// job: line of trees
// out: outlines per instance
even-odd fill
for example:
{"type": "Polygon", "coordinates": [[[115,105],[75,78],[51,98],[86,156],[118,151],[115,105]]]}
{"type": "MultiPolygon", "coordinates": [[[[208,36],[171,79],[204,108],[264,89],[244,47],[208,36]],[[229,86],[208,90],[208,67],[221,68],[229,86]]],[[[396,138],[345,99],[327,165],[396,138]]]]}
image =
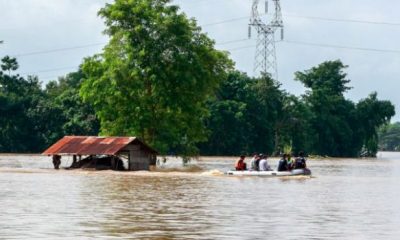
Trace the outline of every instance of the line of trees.
{"type": "Polygon", "coordinates": [[[49,82],[43,89],[37,77],[30,76],[26,79],[17,74],[12,73],[19,68],[16,59],[5,56],[1,61],[0,84],[0,152],[25,153],[34,153],[41,152],[46,148],[65,135],[97,135],[99,130],[99,123],[91,106],[82,102],[79,92],[82,76],[81,72],[72,73],[55,81],[49,82]]]}
{"type": "Polygon", "coordinates": [[[346,68],[341,61],[327,61],[309,70],[295,73],[295,80],[302,82],[307,89],[303,96],[297,97],[280,89],[280,84],[267,76],[258,79],[250,78],[245,74],[237,72],[231,73],[227,81],[223,83],[216,96],[209,103],[210,116],[205,124],[210,132],[210,141],[200,145],[200,152],[207,154],[227,155],[257,152],[278,153],[286,151],[292,151],[297,152],[302,150],[314,155],[341,157],[375,156],[378,150],[378,131],[379,127],[389,122],[391,118],[395,114],[394,107],[389,101],[378,100],[377,93],[372,93],[366,98],[356,103],[344,98],[344,94],[349,88],[344,69],[346,68]]]}
{"type": "Polygon", "coordinates": [[[380,128],[378,133],[379,137],[379,149],[383,151],[400,151],[400,122],[395,122],[397,123],[389,124],[385,125],[380,128]]]}
{"type": "Polygon", "coordinates": [[[303,96],[295,96],[282,89],[280,84],[265,74],[258,78],[253,78],[235,70],[233,63],[226,52],[216,50],[214,43],[197,25],[195,19],[190,19],[168,0],[144,0],[128,1],[118,0],[100,10],[99,15],[104,18],[110,41],[100,54],[84,59],[79,71],[49,83],[43,90],[37,77],[23,78],[12,73],[18,68],[16,59],[6,57],[2,59],[0,75],[0,152],[36,152],[41,151],[64,135],[100,135],[138,136],[164,154],[175,154],[188,157],[197,154],[212,155],[233,155],[256,152],[274,153],[303,150],[311,154],[354,157],[362,155],[374,156],[378,149],[378,128],[387,123],[394,114],[394,106],[388,101],[378,100],[376,92],[356,103],[345,98],[344,93],[350,89],[345,72],[346,66],[339,60],[325,62],[309,70],[295,73],[295,80],[300,82],[308,89],[303,96]]]}

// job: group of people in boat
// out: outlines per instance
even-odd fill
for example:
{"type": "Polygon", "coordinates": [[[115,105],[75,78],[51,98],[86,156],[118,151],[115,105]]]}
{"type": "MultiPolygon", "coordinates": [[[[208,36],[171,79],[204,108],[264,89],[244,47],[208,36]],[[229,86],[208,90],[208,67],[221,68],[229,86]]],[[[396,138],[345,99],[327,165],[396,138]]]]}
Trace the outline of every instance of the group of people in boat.
{"type": "MultiPolygon", "coordinates": [[[[235,167],[236,171],[244,171],[248,170],[253,171],[274,171],[268,163],[268,156],[264,154],[254,154],[254,155],[250,163],[250,168],[248,168],[245,159],[244,155],[240,156],[240,159],[236,161],[235,167]]],[[[307,167],[306,160],[304,156],[304,152],[299,152],[298,156],[292,160],[290,154],[283,154],[281,158],[278,162],[277,171],[290,171],[296,169],[304,169],[307,167]]]]}

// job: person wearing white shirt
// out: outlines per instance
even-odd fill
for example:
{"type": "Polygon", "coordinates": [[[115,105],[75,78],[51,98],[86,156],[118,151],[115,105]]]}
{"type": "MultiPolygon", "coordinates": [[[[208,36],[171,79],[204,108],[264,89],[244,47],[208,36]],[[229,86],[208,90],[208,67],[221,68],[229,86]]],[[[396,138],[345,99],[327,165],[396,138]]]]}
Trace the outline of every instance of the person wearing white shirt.
{"type": "Polygon", "coordinates": [[[270,171],[272,170],[267,161],[267,156],[265,155],[263,155],[259,163],[259,171],[270,171]]]}

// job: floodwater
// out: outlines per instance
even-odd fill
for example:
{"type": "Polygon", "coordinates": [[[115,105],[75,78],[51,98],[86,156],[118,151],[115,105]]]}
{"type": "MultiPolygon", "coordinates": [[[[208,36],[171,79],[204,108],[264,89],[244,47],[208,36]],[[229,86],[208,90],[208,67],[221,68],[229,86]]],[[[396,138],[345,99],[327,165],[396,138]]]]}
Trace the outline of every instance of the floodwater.
{"type": "MultiPolygon", "coordinates": [[[[400,239],[400,153],[379,153],[378,159],[351,159],[309,160],[308,164],[313,173],[313,177],[266,178],[262,177],[240,177],[226,176],[221,173],[231,168],[234,159],[220,158],[205,158],[191,163],[196,166],[186,169],[180,168],[177,160],[169,160],[160,172],[137,172],[133,173],[104,171],[99,172],[85,171],[52,170],[51,159],[41,156],[19,155],[0,155],[0,239],[204,239],[400,239]]],[[[68,164],[69,159],[64,159],[64,167],[68,164]]],[[[271,160],[271,164],[275,166],[277,160],[271,160]]]]}

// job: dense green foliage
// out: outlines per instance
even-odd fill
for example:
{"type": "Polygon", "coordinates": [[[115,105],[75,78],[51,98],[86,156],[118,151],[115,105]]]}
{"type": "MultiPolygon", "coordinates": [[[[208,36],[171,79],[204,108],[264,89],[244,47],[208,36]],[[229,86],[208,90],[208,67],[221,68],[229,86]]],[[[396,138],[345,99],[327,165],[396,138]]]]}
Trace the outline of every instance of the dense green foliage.
{"type": "Polygon", "coordinates": [[[346,85],[350,82],[346,77],[344,70],[347,66],[344,66],[341,61],[332,61],[323,63],[316,67],[304,72],[296,72],[296,80],[301,82],[309,89],[306,94],[304,99],[311,112],[310,125],[314,133],[311,143],[312,148],[308,151],[319,155],[340,156],[375,156],[378,149],[377,135],[377,131],[380,126],[388,122],[395,113],[393,105],[388,101],[378,101],[376,93],[372,93],[368,98],[362,100],[356,104],[344,98],[344,93],[351,88],[346,85]]]}
{"type": "MultiPolygon", "coordinates": [[[[295,73],[297,80],[304,82],[309,89],[303,97],[297,97],[289,94],[280,88],[280,84],[265,75],[259,78],[252,78],[243,73],[232,71],[222,83],[215,95],[209,93],[206,104],[203,117],[193,113],[188,119],[199,118],[205,123],[204,134],[208,140],[198,145],[201,154],[210,155],[233,155],[256,152],[278,153],[288,148],[295,152],[304,150],[311,154],[335,156],[374,156],[378,149],[378,128],[384,125],[380,130],[380,146],[382,150],[395,150],[399,149],[400,129],[398,124],[386,125],[394,114],[394,106],[388,101],[379,101],[376,92],[356,104],[344,98],[343,93],[347,90],[343,64],[338,61],[324,63],[308,71],[295,73]],[[324,84],[320,79],[326,79],[324,84]],[[341,85],[332,87],[335,83],[341,85]]],[[[82,85],[83,75],[80,70],[56,81],[49,82],[45,89],[41,89],[38,79],[34,77],[23,78],[12,73],[18,66],[16,59],[4,58],[0,75],[0,130],[2,138],[0,140],[0,152],[38,152],[65,135],[98,135],[100,125],[95,116],[93,107],[82,102],[79,92],[85,89],[82,85]]],[[[170,153],[187,154],[184,143],[173,145],[166,141],[166,151],[170,153]]],[[[171,129],[177,128],[178,122],[161,122],[161,126],[171,129]]],[[[116,105],[108,107],[116,111],[122,107],[116,105]]],[[[128,126],[138,124],[135,120],[124,124],[128,126]]],[[[118,126],[120,119],[109,122],[118,126]]],[[[188,122],[183,126],[190,127],[192,123],[188,122]]],[[[194,149],[191,143],[188,148],[194,149]]]]}
{"type": "Polygon", "coordinates": [[[205,102],[208,98],[213,95],[220,82],[226,78],[227,72],[233,65],[225,53],[214,49],[214,42],[202,33],[194,20],[189,20],[176,6],[168,5],[169,0],[144,0],[128,1],[118,0],[111,4],[107,4],[99,13],[105,20],[107,28],[105,32],[110,36],[110,41],[102,54],[86,59],[83,65],[83,69],[87,77],[82,86],[81,93],[84,100],[94,106],[101,123],[101,133],[107,135],[131,135],[138,136],[163,153],[172,151],[187,155],[196,153],[196,143],[207,140],[203,119],[208,113],[205,102]]]}
{"type": "MultiPolygon", "coordinates": [[[[100,124],[91,105],[83,103],[83,102],[79,94],[79,90],[83,80],[83,75],[81,71],[69,73],[66,77],[59,78],[58,81],[51,81],[46,86],[45,92],[51,101],[53,110],[61,112],[59,116],[62,120],[62,125],[57,124],[57,126],[62,128],[57,133],[62,136],[67,135],[98,135],[100,124]]],[[[61,138],[59,136],[55,139],[61,138]]]]}
{"type": "Polygon", "coordinates": [[[397,123],[389,124],[385,125],[381,127],[378,134],[379,136],[379,149],[383,151],[400,151],[400,122],[395,122],[397,123]]]}
{"type": "Polygon", "coordinates": [[[347,67],[340,61],[329,61],[305,71],[295,73],[295,80],[301,82],[308,89],[303,96],[294,96],[282,89],[280,84],[265,74],[258,78],[253,78],[234,70],[232,62],[225,53],[215,49],[213,41],[203,34],[194,20],[189,19],[167,0],[142,0],[128,1],[118,0],[111,4],[107,4],[99,13],[105,20],[107,33],[110,37],[110,42],[100,54],[85,59],[80,70],[58,80],[49,82],[43,90],[38,78],[32,76],[25,78],[13,73],[18,69],[17,59],[5,57],[1,61],[0,83],[0,152],[40,152],[64,135],[131,135],[138,136],[163,154],[173,153],[184,156],[200,153],[206,155],[234,155],[258,152],[277,154],[283,151],[305,151],[310,154],[339,157],[376,156],[379,138],[381,150],[399,150],[400,124],[387,125],[394,114],[394,106],[388,101],[379,100],[376,92],[356,103],[345,98],[344,94],[351,89],[345,71],[347,67]]]}
{"type": "Polygon", "coordinates": [[[210,100],[208,104],[211,113],[206,122],[208,130],[210,131],[209,141],[200,145],[201,153],[211,155],[233,155],[241,153],[264,152],[272,153],[278,152],[283,149],[285,145],[289,145],[295,150],[299,150],[304,148],[304,135],[307,131],[306,116],[302,117],[303,111],[307,111],[304,105],[295,97],[286,93],[285,91],[280,90],[280,84],[266,75],[260,78],[250,78],[246,74],[238,72],[232,72],[227,79],[221,86],[216,97],[210,100]]]}
{"type": "Polygon", "coordinates": [[[302,82],[308,90],[304,96],[298,98],[280,89],[280,85],[267,76],[256,79],[250,78],[244,74],[233,72],[221,86],[216,98],[209,102],[211,115],[207,121],[207,126],[210,132],[210,137],[208,142],[200,146],[203,154],[229,155],[242,153],[263,152],[271,154],[276,154],[288,149],[294,152],[304,150],[311,154],[336,157],[375,156],[378,149],[377,132],[378,128],[388,122],[394,114],[394,106],[388,101],[381,101],[377,99],[377,94],[373,93],[367,98],[355,103],[345,98],[344,93],[351,88],[346,85],[350,82],[343,71],[346,67],[339,61],[330,61],[306,71],[295,73],[296,80],[302,82]]]}
{"type": "Polygon", "coordinates": [[[15,58],[5,57],[2,60],[0,75],[0,152],[40,152],[60,138],[65,135],[93,134],[97,135],[99,124],[95,117],[93,109],[89,106],[82,103],[78,93],[81,77],[81,73],[71,73],[66,78],[62,78],[57,82],[50,82],[44,90],[36,77],[29,77],[25,79],[18,75],[13,75],[12,72],[18,69],[18,64],[15,58]]]}

